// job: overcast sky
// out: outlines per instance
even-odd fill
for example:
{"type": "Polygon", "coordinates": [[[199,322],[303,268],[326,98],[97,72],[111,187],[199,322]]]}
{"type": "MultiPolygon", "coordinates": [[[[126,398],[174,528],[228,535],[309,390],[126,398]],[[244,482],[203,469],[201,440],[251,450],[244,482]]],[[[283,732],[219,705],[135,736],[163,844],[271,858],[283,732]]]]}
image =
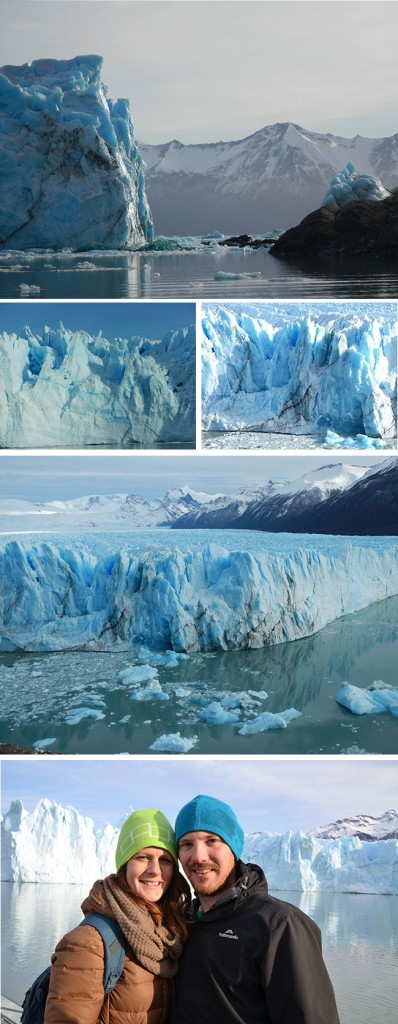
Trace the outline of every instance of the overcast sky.
{"type": "Polygon", "coordinates": [[[103,77],[112,98],[129,97],[138,139],[153,144],[177,138],[184,143],[240,139],[271,123],[290,120],[308,129],[351,137],[357,134],[374,137],[391,135],[398,131],[397,74],[398,3],[388,0],[312,0],[144,0],[3,0],[0,63],[20,64],[44,57],[66,58],[96,52],[104,57],[103,77]]]}
{"type": "Polygon", "coordinates": [[[368,469],[382,460],[383,456],[365,457],[342,456],[325,451],[324,456],[302,456],[276,453],[268,456],[247,453],[243,455],[225,454],[203,455],[188,453],[153,455],[147,452],[131,454],[122,452],[106,455],[81,452],[77,455],[68,455],[55,452],[44,455],[13,455],[3,452],[0,461],[0,498],[18,498],[30,501],[60,500],[93,494],[135,493],[148,498],[161,496],[170,488],[187,484],[196,490],[208,493],[233,493],[241,487],[263,485],[270,479],[294,479],[320,466],[335,463],[365,465],[368,469]]]}
{"type": "Polygon", "coordinates": [[[212,758],[182,758],[118,760],[35,758],[32,772],[32,758],[2,761],[2,812],[6,812],[12,799],[19,797],[28,811],[32,811],[39,799],[45,797],[76,807],[81,813],[92,817],[98,826],[109,822],[116,826],[127,809],[159,806],[173,822],[180,807],[198,793],[208,793],[232,804],[245,832],[262,831],[308,830],[336,819],[361,813],[378,815],[396,806],[398,760],[303,758],[298,759],[212,758]]]}

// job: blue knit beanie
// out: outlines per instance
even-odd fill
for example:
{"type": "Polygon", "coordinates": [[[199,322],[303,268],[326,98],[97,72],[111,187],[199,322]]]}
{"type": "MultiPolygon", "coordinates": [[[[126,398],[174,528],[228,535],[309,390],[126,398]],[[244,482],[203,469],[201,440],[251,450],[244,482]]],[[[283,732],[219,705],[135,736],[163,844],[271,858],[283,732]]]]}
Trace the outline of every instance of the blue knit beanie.
{"type": "Polygon", "coordinates": [[[177,844],[181,837],[190,832],[199,831],[211,832],[223,839],[230,848],[238,860],[242,855],[244,843],[244,833],[231,807],[225,803],[211,796],[199,795],[183,807],[178,814],[175,825],[175,831],[177,844]]]}

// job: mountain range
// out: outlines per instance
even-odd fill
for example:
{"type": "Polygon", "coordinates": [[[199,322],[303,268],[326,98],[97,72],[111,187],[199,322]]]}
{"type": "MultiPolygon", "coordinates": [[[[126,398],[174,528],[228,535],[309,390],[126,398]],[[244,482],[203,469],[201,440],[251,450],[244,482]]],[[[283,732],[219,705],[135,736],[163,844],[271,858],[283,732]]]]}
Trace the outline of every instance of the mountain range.
{"type": "Polygon", "coordinates": [[[157,234],[201,235],[218,230],[226,234],[253,233],[260,234],[279,227],[288,228],[299,222],[306,214],[320,206],[332,178],[351,161],[361,173],[377,176],[390,191],[398,186],[398,132],[390,137],[373,139],[360,136],[349,138],[313,132],[293,123],[277,123],[266,127],[243,139],[236,141],[185,145],[175,139],[162,145],[140,144],[140,151],[146,165],[145,184],[157,234]]]}
{"type": "Polygon", "coordinates": [[[254,487],[246,487],[232,494],[207,494],[187,486],[170,488],[163,496],[148,500],[136,494],[92,495],[63,501],[33,502],[7,498],[0,501],[0,531],[6,533],[35,532],[87,531],[96,530],[107,531],[147,529],[244,529],[274,532],[317,533],[348,535],[397,535],[398,460],[390,458],[370,467],[337,463],[327,464],[292,480],[269,480],[254,487]]]}
{"type": "Polygon", "coordinates": [[[308,834],[321,839],[339,839],[343,837],[355,836],[363,841],[372,841],[392,839],[398,839],[398,813],[392,809],[377,817],[369,815],[359,815],[349,818],[339,819],[325,826],[320,826],[314,829],[308,834]]]}

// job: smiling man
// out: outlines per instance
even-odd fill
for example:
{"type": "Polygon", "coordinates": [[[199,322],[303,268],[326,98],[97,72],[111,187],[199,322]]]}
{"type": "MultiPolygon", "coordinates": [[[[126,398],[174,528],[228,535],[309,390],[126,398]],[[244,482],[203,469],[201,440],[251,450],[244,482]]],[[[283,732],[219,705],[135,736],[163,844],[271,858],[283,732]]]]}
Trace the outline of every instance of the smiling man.
{"type": "Polygon", "coordinates": [[[182,868],[194,888],[197,897],[192,906],[189,936],[176,980],[176,994],[171,1024],[340,1024],[332,987],[322,956],[320,931],[316,924],[296,907],[269,895],[264,872],[256,865],[243,863],[241,859],[244,842],[243,831],[231,807],[213,797],[200,795],[182,808],[177,817],[175,828],[182,868]]]}

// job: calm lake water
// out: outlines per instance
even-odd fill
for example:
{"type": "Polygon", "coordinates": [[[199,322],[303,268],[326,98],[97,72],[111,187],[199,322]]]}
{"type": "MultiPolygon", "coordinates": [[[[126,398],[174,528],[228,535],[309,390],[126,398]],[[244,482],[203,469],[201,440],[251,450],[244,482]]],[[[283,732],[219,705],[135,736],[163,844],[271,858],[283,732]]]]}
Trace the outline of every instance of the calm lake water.
{"type": "Polygon", "coordinates": [[[131,702],[131,690],[121,682],[119,673],[134,661],[131,653],[66,652],[49,654],[4,654],[0,656],[0,742],[30,746],[36,741],[51,737],[56,741],[47,749],[64,754],[87,754],[150,753],[149,747],[160,735],[179,732],[185,738],[198,738],[190,752],[202,754],[344,754],[351,753],[398,754],[398,720],[387,713],[356,716],[336,703],[335,697],[343,680],[365,688],[378,679],[397,687],[398,621],[398,595],[330,623],[312,637],[257,650],[195,654],[174,668],[159,667],[159,682],[168,699],[131,702]],[[265,701],[261,695],[251,712],[277,712],[293,707],[303,713],[285,729],[240,736],[234,723],[213,726],[199,720],[200,708],[222,696],[251,690],[254,701],[259,690],[269,694],[265,701]],[[96,721],[86,718],[71,726],[64,721],[69,709],[88,705],[98,709],[103,717],[96,721]]]}
{"type": "Polygon", "coordinates": [[[311,258],[293,262],[274,258],[266,249],[244,251],[225,249],[218,251],[144,253],[117,251],[34,255],[21,252],[0,253],[0,298],[83,298],[87,299],[150,298],[220,298],[228,299],[289,298],[396,298],[398,294],[398,272],[389,261],[337,256],[311,258]],[[260,274],[260,277],[243,277],[233,280],[216,280],[216,274],[221,273],[260,274]]]}
{"type": "MultiPolygon", "coordinates": [[[[398,896],[285,892],[273,894],[298,906],[315,920],[322,930],[324,956],[334,987],[342,1024],[391,1024],[395,1020],[398,995],[397,973],[398,961],[398,896]]],[[[88,886],[1,883],[3,933],[9,940],[2,945],[2,990],[5,995],[19,1003],[34,977],[47,966],[58,939],[81,920],[80,905],[88,890],[88,886]]]]}

